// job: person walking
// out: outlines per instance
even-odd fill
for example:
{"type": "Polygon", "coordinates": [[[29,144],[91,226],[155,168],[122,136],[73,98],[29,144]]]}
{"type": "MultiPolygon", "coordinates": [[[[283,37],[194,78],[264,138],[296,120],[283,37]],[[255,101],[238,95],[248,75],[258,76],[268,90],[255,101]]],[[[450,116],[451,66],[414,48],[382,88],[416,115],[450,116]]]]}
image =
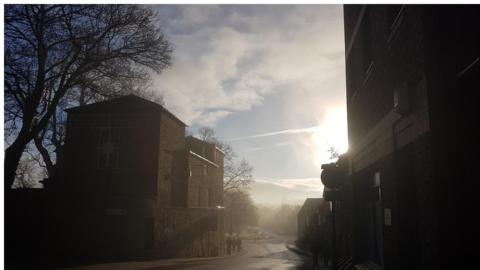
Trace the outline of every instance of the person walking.
{"type": "Polygon", "coordinates": [[[236,252],[238,248],[237,246],[237,242],[238,236],[234,233],[232,236],[232,252],[236,252]]]}
{"type": "Polygon", "coordinates": [[[241,240],[240,236],[237,237],[237,242],[236,244],[237,248],[237,252],[241,251],[242,249],[242,238],[241,240]]]}
{"type": "Polygon", "coordinates": [[[232,241],[232,239],[230,235],[227,235],[226,238],[227,251],[228,255],[231,255],[232,241]]]}

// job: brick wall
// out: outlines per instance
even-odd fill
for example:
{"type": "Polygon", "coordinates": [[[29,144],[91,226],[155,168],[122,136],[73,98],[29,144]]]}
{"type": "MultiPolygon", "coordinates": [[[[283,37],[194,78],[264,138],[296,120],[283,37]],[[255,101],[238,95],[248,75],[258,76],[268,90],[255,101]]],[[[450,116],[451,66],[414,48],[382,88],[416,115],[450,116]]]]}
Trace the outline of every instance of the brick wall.
{"type": "Polygon", "coordinates": [[[157,171],[158,177],[157,187],[159,196],[157,202],[159,206],[166,207],[170,206],[172,202],[172,196],[182,196],[179,194],[172,194],[172,183],[183,181],[184,175],[184,168],[181,164],[186,162],[182,160],[185,146],[185,126],[179,122],[167,113],[162,113],[160,127],[159,144],[158,151],[159,155],[157,171]]]}

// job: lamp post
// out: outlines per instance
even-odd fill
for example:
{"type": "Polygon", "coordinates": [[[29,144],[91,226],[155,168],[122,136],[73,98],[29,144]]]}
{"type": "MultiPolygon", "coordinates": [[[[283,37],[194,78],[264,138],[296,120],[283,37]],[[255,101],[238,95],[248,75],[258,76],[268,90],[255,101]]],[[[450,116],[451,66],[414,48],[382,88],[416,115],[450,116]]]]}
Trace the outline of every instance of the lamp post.
{"type": "Polygon", "coordinates": [[[336,204],[335,202],[339,200],[339,189],[344,183],[346,178],[345,177],[343,169],[336,163],[332,163],[328,164],[322,164],[321,180],[325,187],[329,189],[324,191],[324,199],[331,202],[332,234],[332,270],[337,270],[337,265],[336,242],[336,229],[335,218],[336,204]]]}

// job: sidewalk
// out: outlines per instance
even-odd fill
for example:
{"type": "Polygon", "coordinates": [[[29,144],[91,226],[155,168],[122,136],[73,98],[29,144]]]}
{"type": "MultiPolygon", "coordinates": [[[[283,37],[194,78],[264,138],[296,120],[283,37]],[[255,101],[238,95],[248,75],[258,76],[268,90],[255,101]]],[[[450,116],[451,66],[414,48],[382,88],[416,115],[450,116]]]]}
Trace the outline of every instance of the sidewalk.
{"type": "Polygon", "coordinates": [[[324,266],[323,264],[323,260],[319,259],[319,265],[313,268],[311,265],[313,264],[312,258],[312,254],[308,251],[299,248],[294,244],[287,244],[286,247],[289,250],[306,258],[306,263],[305,268],[301,268],[303,269],[314,270],[331,270],[331,266],[324,266]]]}
{"type": "Polygon", "coordinates": [[[97,264],[78,266],[66,268],[59,268],[56,270],[113,270],[111,269],[120,270],[143,270],[161,267],[169,266],[173,266],[183,264],[199,262],[213,260],[217,260],[231,258],[244,255],[248,251],[243,250],[232,255],[219,256],[215,257],[206,257],[184,258],[163,259],[159,260],[145,261],[137,261],[121,262],[107,263],[97,264]]]}
{"type": "Polygon", "coordinates": [[[291,251],[303,256],[310,256],[312,255],[308,252],[297,247],[296,245],[292,244],[287,244],[286,247],[288,250],[292,250],[291,251]]]}

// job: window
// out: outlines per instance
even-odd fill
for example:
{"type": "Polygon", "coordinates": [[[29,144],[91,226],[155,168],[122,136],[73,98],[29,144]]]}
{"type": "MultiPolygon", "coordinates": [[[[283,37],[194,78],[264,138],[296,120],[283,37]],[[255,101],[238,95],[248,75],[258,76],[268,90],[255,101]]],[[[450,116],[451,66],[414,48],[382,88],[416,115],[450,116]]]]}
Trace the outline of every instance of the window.
{"type": "Polygon", "coordinates": [[[206,188],[205,193],[206,200],[205,200],[207,204],[207,206],[211,206],[210,197],[210,193],[208,189],[207,190],[206,188]]]}

